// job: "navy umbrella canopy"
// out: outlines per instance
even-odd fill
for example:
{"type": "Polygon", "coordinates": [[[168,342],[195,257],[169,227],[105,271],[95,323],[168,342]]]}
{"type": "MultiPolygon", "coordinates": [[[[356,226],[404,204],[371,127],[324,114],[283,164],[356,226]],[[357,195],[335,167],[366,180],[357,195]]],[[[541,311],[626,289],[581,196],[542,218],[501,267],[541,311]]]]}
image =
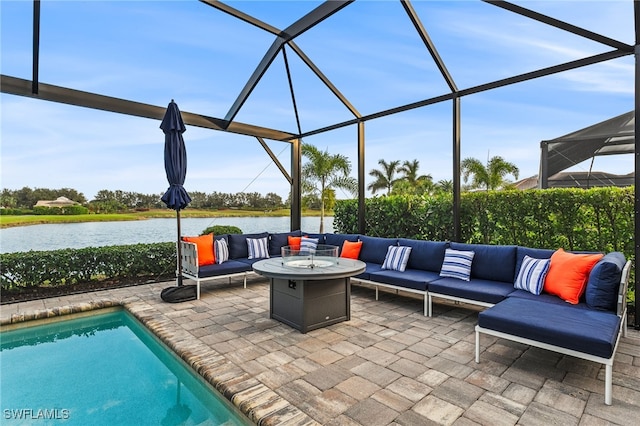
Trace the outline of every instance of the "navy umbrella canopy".
{"type": "Polygon", "coordinates": [[[180,239],[181,241],[180,210],[185,208],[191,202],[191,198],[183,186],[186,178],[187,162],[186,150],[182,134],[187,131],[177,104],[172,100],[169,104],[167,110],[160,126],[165,135],[164,158],[166,175],[170,186],[162,197],[162,201],[171,209],[176,210],[177,220],[177,284],[182,287],[182,261],[180,239]]]}
{"type": "Polygon", "coordinates": [[[162,197],[162,201],[170,208],[177,211],[183,209],[191,202],[191,198],[183,186],[186,178],[187,162],[186,150],[182,134],[187,131],[177,104],[172,100],[169,104],[167,110],[160,126],[165,134],[164,158],[166,175],[170,186],[162,197]]]}

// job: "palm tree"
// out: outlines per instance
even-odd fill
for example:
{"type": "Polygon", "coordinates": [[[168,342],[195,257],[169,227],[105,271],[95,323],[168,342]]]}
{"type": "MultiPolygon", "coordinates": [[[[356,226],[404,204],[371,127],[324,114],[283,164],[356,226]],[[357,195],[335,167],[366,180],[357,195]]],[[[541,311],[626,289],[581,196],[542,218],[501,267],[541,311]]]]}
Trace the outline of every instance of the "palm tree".
{"type": "Polygon", "coordinates": [[[303,157],[307,158],[309,161],[302,166],[302,175],[303,191],[319,193],[321,214],[319,234],[324,232],[325,201],[327,196],[331,194],[331,189],[338,188],[344,189],[353,194],[357,194],[357,183],[356,179],[349,176],[351,169],[351,164],[347,157],[339,154],[334,155],[330,154],[327,150],[321,151],[313,145],[303,143],[301,148],[303,157]]]}
{"type": "Polygon", "coordinates": [[[418,175],[419,163],[417,159],[410,161],[404,161],[403,165],[398,168],[398,171],[403,173],[404,175],[401,179],[408,183],[409,191],[418,194],[422,194],[430,192],[433,188],[433,179],[430,174],[424,175],[418,175]]]}
{"type": "Polygon", "coordinates": [[[441,193],[447,193],[452,194],[453,192],[453,181],[451,180],[439,180],[435,185],[435,190],[441,193]]]}
{"type": "Polygon", "coordinates": [[[379,159],[378,164],[382,166],[382,170],[372,169],[369,173],[369,175],[374,177],[375,181],[369,184],[366,188],[374,194],[380,190],[387,189],[387,195],[390,194],[394,184],[399,179],[395,179],[395,174],[399,169],[400,161],[398,160],[392,161],[388,163],[383,159],[379,159]]]}
{"type": "Polygon", "coordinates": [[[470,188],[479,188],[483,187],[487,190],[494,190],[500,188],[509,182],[505,179],[505,175],[512,174],[517,180],[519,175],[519,169],[515,164],[505,161],[501,156],[495,156],[488,160],[486,167],[480,160],[473,158],[467,158],[462,161],[461,168],[464,182],[466,183],[470,175],[473,177],[470,188]]]}

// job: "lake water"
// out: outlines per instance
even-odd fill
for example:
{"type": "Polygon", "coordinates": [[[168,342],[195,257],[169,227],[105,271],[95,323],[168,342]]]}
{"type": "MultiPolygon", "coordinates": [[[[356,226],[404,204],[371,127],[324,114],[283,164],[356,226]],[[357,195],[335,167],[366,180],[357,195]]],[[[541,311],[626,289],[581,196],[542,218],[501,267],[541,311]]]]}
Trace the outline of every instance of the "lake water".
{"type": "MultiPolygon", "coordinates": [[[[106,222],[89,222],[83,223],[34,225],[0,229],[0,253],[23,252],[33,250],[54,250],[66,248],[77,248],[144,243],[173,242],[177,239],[176,219],[152,219],[136,221],[106,222]]],[[[216,225],[237,226],[244,233],[273,232],[288,232],[290,228],[290,217],[230,217],[228,218],[182,218],[181,223],[182,236],[198,235],[208,227],[216,225]]],[[[302,217],[302,228],[304,232],[315,233],[319,231],[320,217],[302,217]]],[[[334,232],[333,217],[325,217],[324,232],[334,232]]]]}

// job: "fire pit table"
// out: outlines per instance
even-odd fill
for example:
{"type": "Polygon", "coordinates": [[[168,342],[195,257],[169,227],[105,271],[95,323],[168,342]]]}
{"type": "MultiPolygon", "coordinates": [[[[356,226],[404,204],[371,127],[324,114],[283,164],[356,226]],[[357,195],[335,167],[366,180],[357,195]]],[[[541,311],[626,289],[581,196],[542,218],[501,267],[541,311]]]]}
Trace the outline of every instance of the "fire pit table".
{"type": "Polygon", "coordinates": [[[338,257],[338,246],[319,245],[314,252],[298,250],[288,246],[282,247],[282,257],[265,259],[252,264],[255,272],[270,279],[270,317],[278,320],[304,333],[313,330],[350,319],[350,277],[364,272],[366,266],[364,262],[347,258],[338,257]]]}

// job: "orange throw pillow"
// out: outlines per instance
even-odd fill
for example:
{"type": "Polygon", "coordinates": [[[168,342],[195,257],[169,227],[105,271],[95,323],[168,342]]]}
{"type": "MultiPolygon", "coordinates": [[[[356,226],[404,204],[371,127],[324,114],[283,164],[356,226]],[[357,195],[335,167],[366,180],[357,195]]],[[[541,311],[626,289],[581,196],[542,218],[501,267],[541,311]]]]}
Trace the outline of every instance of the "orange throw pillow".
{"type": "Polygon", "coordinates": [[[577,304],[585,289],[591,270],[595,265],[603,256],[603,254],[581,254],[567,253],[561,247],[551,256],[550,267],[545,280],[544,287],[545,292],[559,296],[562,299],[572,304],[577,304]]]}
{"type": "Polygon", "coordinates": [[[206,235],[195,237],[183,237],[182,239],[185,241],[195,243],[197,247],[198,259],[198,265],[201,266],[210,265],[215,263],[214,245],[213,242],[214,238],[213,234],[206,234],[206,235]]]}
{"type": "Polygon", "coordinates": [[[359,255],[362,245],[362,241],[353,242],[345,240],[343,243],[341,254],[340,256],[346,258],[358,259],[359,255]]]}
{"type": "Polygon", "coordinates": [[[301,240],[302,237],[290,236],[288,236],[288,244],[292,250],[300,250],[301,240]]]}

